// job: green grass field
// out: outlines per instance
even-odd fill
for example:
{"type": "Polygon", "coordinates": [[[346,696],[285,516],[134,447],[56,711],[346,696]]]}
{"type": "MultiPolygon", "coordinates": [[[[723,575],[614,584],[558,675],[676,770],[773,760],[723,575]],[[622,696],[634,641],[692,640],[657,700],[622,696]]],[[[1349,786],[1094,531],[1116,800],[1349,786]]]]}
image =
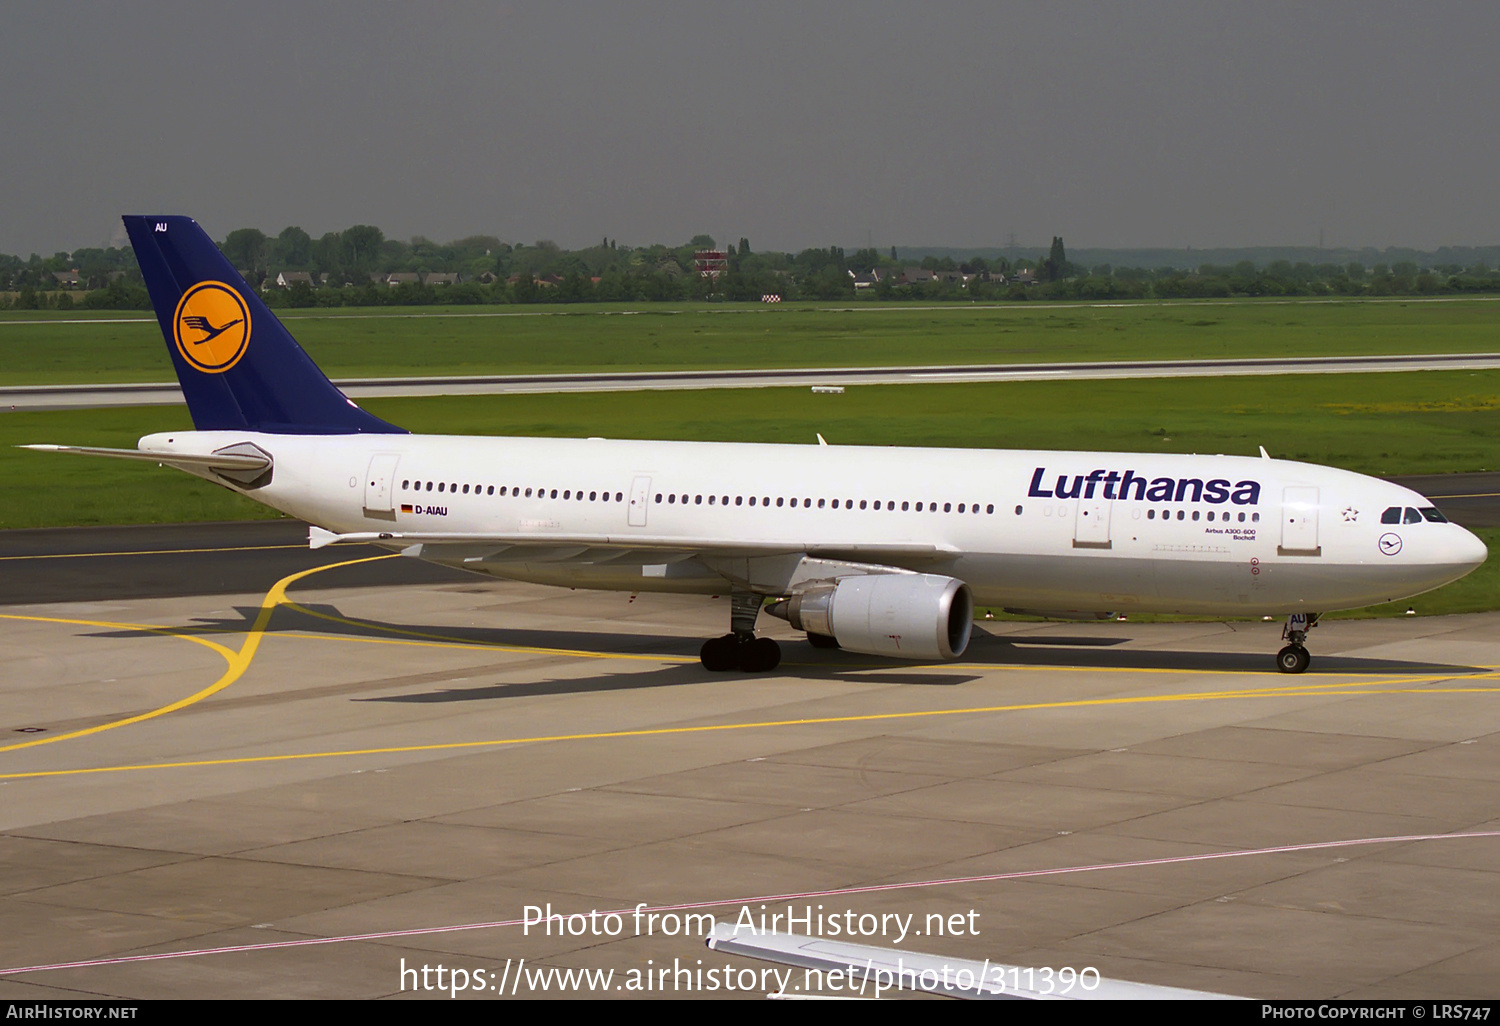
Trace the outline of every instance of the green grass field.
{"type": "MultiPolygon", "coordinates": [[[[618,307],[596,306],[417,308],[282,312],[288,327],[324,370],[334,377],[830,366],[874,366],[1103,360],[1299,356],[1494,351],[1500,334],[1500,303],[1481,300],[1375,302],[1261,301],[1159,303],[916,307],[874,303],[837,308],[748,304],[618,307]]],[[[159,330],[149,314],[126,312],[86,316],[76,313],[10,311],[0,315],[0,385],[156,381],[171,377],[159,330]]]]}

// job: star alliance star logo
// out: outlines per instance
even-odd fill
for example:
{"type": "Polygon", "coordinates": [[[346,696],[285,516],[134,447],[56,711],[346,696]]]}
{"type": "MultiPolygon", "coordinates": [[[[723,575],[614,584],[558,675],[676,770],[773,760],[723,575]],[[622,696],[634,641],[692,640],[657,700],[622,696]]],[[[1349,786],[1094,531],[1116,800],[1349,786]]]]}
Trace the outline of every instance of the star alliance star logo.
{"type": "Polygon", "coordinates": [[[1357,522],[1358,512],[1357,508],[1351,507],[1345,507],[1342,511],[1342,517],[1345,522],[1357,522]]]}

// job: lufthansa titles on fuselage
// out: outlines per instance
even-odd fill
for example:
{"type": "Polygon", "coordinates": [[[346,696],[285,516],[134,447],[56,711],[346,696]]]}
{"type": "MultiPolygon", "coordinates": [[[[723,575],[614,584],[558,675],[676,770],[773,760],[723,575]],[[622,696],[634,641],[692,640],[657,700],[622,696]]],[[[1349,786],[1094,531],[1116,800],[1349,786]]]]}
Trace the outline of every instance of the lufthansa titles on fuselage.
{"type": "Polygon", "coordinates": [[[1093,499],[1097,490],[1103,499],[1160,502],[1201,502],[1213,504],[1257,505],[1262,487],[1258,481],[1244,480],[1232,483],[1224,478],[1208,479],[1163,477],[1149,478],[1137,476],[1133,470],[1094,469],[1085,475],[1058,474],[1050,482],[1046,467],[1037,467],[1032,475],[1028,496],[1036,498],[1093,499]]]}

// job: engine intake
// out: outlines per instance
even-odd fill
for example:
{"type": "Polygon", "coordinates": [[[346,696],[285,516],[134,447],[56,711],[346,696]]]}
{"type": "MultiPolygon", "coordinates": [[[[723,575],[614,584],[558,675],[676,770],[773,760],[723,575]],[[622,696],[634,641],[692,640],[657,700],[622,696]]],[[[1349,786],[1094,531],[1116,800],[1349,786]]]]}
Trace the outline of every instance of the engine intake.
{"type": "Polygon", "coordinates": [[[913,659],[955,659],[965,651],[972,631],[973,599],[966,584],[956,579],[929,574],[878,574],[840,578],[832,582],[815,584],[767,608],[769,613],[787,620],[794,628],[835,638],[843,649],[857,653],[913,659]]]}

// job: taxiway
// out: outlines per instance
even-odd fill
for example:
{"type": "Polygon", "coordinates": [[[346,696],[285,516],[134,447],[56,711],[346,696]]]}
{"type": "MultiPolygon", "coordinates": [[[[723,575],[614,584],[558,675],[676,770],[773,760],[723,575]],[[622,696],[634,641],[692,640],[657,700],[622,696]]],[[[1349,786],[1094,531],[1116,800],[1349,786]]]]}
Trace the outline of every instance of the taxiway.
{"type": "MultiPolygon", "coordinates": [[[[758,996],[765,991],[693,990],[692,969],[760,970],[765,964],[711,954],[673,915],[776,912],[961,917],[974,929],[905,938],[908,949],[1051,968],[1095,966],[1105,976],[1256,997],[1495,997],[1500,936],[1500,615],[1325,623],[1313,636],[1314,670],[1293,680],[1272,671],[1278,624],[992,623],[960,663],[914,666],[810,649],[774,620],[788,656],[771,676],[708,675],[696,663],[698,641],[722,628],[728,600],[581,593],[467,579],[399,582],[388,576],[410,560],[309,568],[241,592],[9,602],[0,615],[0,998],[449,996],[401,969],[441,965],[487,983],[465,996],[631,996],[630,974],[686,967],[649,996],[758,996]],[[619,936],[525,929],[526,908],[622,913],[619,936]],[[565,985],[551,970],[614,972],[565,985]],[[642,932],[628,913],[643,903],[658,925],[642,932]]],[[[334,549],[336,564],[366,554],[334,549]]]]}

